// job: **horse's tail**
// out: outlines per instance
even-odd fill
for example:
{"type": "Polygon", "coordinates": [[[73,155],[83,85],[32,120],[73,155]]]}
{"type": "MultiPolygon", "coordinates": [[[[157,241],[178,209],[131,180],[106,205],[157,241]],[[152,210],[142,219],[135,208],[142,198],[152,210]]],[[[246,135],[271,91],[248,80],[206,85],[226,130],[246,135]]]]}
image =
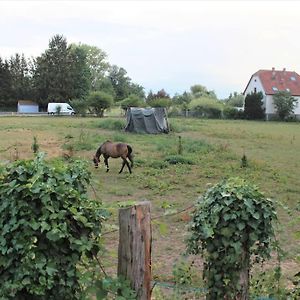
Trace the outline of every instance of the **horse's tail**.
{"type": "Polygon", "coordinates": [[[133,158],[134,156],[132,147],[129,145],[127,145],[128,153],[127,157],[128,157],[131,162],[131,167],[133,167],[133,158]]]}

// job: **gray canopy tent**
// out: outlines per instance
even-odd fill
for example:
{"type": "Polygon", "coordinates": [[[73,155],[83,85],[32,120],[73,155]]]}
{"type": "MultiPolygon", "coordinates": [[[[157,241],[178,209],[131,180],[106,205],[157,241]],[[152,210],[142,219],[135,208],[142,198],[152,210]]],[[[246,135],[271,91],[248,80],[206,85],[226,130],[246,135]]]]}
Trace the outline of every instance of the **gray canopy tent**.
{"type": "Polygon", "coordinates": [[[166,109],[161,107],[157,108],[136,108],[132,107],[127,109],[127,123],[125,127],[125,131],[129,132],[154,134],[161,133],[168,133],[169,129],[166,109]]]}

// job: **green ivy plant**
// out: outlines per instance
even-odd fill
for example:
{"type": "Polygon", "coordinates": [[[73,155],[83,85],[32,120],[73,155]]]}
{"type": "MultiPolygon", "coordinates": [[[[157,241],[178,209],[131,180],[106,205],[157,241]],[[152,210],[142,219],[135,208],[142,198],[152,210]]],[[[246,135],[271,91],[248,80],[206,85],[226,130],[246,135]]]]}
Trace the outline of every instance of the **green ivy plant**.
{"type": "Polygon", "coordinates": [[[70,164],[64,164],[60,161],[47,162],[43,159],[43,155],[39,152],[34,160],[21,160],[4,167],[0,176],[0,299],[29,299],[33,300],[70,299],[79,299],[82,288],[79,283],[80,276],[77,267],[83,256],[91,258],[97,254],[100,248],[99,240],[103,221],[106,217],[106,212],[102,210],[99,203],[89,200],[87,196],[87,184],[90,179],[90,174],[82,161],[75,161],[70,164]]]}
{"type": "Polygon", "coordinates": [[[251,261],[257,262],[262,261],[270,257],[271,247],[271,243],[274,237],[273,221],[277,219],[276,212],[272,201],[264,196],[256,187],[239,178],[231,178],[221,182],[210,189],[197,201],[196,206],[189,229],[191,234],[187,242],[188,252],[194,254],[201,254],[205,260],[204,265],[204,277],[206,281],[208,292],[207,299],[247,299],[249,287],[249,272],[251,265],[251,261]]]}

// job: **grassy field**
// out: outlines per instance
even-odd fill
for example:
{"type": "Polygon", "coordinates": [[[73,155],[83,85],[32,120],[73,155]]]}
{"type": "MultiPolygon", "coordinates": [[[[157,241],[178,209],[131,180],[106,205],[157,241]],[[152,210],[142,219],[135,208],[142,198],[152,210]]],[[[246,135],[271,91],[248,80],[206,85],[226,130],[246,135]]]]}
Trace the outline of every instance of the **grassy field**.
{"type": "MultiPolygon", "coordinates": [[[[92,173],[92,183],[91,196],[101,200],[113,214],[107,227],[108,232],[117,224],[117,211],[119,207],[129,202],[148,200],[152,202],[153,230],[153,277],[163,281],[173,279],[172,269],[185,249],[184,239],[187,235],[186,226],[189,220],[189,210],[184,210],[192,205],[197,198],[213,184],[227,177],[240,176],[257,185],[266,196],[280,201],[291,209],[292,215],[278,207],[279,218],[282,224],[278,227],[278,236],[285,253],[282,265],[284,274],[287,279],[300,269],[299,237],[300,233],[299,204],[300,187],[299,183],[300,173],[300,123],[292,123],[183,119],[170,119],[172,131],[169,135],[142,135],[125,133],[121,130],[124,120],[113,117],[102,119],[95,118],[55,117],[0,117],[0,161],[4,163],[17,159],[33,158],[32,145],[35,136],[42,152],[46,152],[48,158],[72,156],[90,161],[90,169],[92,173]],[[110,172],[106,173],[103,163],[99,169],[94,169],[91,160],[100,143],[108,139],[125,142],[133,146],[135,157],[135,166],[131,175],[126,168],[122,174],[118,174],[122,160],[110,159],[110,172]],[[248,166],[241,169],[241,159],[244,154],[247,159],[248,166]],[[178,156],[180,135],[182,142],[182,155],[178,156]],[[183,210],[181,214],[168,215],[183,210]]],[[[105,235],[105,244],[108,248],[106,264],[106,268],[113,274],[116,270],[118,232],[105,235]]]]}

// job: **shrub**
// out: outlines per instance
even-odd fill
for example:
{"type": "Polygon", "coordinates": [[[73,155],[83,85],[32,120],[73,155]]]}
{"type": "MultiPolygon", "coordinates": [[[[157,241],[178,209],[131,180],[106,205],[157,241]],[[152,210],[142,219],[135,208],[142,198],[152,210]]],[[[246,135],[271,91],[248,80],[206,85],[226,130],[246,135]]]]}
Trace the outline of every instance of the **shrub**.
{"type": "Polygon", "coordinates": [[[192,100],[190,104],[189,105],[190,110],[191,110],[195,113],[191,113],[196,117],[211,118],[221,118],[222,114],[222,107],[224,106],[215,99],[209,98],[198,98],[193,100],[192,100]]]}
{"type": "Polygon", "coordinates": [[[265,115],[262,99],[263,99],[263,95],[260,91],[259,93],[255,93],[247,94],[246,98],[245,99],[245,108],[244,113],[246,118],[251,119],[264,119],[265,115]]]}
{"type": "Polygon", "coordinates": [[[54,299],[79,299],[81,291],[78,272],[76,268],[84,254],[90,259],[99,252],[99,236],[101,231],[104,214],[99,205],[89,200],[86,194],[86,185],[90,179],[90,175],[81,161],[77,161],[70,165],[63,165],[60,161],[52,164],[44,162],[42,154],[38,154],[35,160],[25,161],[18,161],[7,166],[0,177],[0,267],[0,299],[39,299],[43,300],[54,299]]]}
{"type": "Polygon", "coordinates": [[[167,108],[171,106],[172,102],[172,100],[168,98],[156,98],[152,100],[147,103],[152,107],[163,107],[167,108]]]}
{"type": "Polygon", "coordinates": [[[198,200],[189,229],[191,234],[188,240],[188,252],[194,254],[200,254],[205,258],[204,269],[204,278],[206,279],[208,290],[208,295],[207,299],[234,299],[238,298],[248,299],[250,261],[251,255],[256,263],[270,257],[271,249],[271,243],[274,236],[274,230],[272,225],[272,221],[276,220],[276,214],[273,203],[270,199],[265,198],[263,194],[258,191],[257,187],[247,183],[243,180],[238,178],[231,178],[226,181],[224,180],[210,189],[198,200]]]}
{"type": "Polygon", "coordinates": [[[96,114],[97,116],[102,117],[103,117],[104,113],[104,111],[112,106],[113,102],[113,98],[110,94],[103,92],[95,91],[97,92],[91,92],[87,98],[87,103],[91,112],[96,114]]]}
{"type": "Polygon", "coordinates": [[[238,110],[237,108],[230,106],[225,106],[225,108],[223,110],[223,117],[226,119],[244,119],[244,112],[242,110],[238,110]]]}
{"type": "Polygon", "coordinates": [[[172,155],[168,156],[163,160],[169,163],[170,164],[187,164],[192,165],[195,163],[190,159],[186,158],[180,155],[172,155]]]}
{"type": "Polygon", "coordinates": [[[86,115],[87,107],[88,106],[86,101],[85,101],[81,99],[73,99],[75,100],[71,100],[70,103],[74,110],[75,110],[76,114],[83,116],[85,116],[86,115]]]}

